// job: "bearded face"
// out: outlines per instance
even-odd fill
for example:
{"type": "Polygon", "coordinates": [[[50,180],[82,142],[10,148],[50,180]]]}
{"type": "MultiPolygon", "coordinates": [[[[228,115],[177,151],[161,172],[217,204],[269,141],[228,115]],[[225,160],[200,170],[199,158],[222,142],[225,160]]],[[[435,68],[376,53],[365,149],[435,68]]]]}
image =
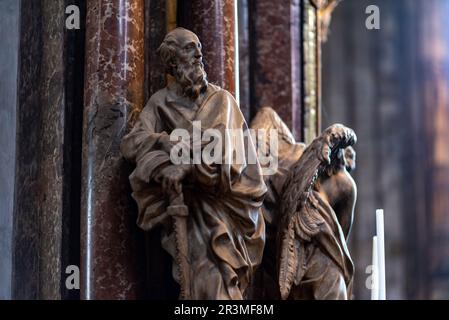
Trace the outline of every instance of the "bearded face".
{"type": "Polygon", "coordinates": [[[202,60],[201,43],[197,36],[189,30],[182,28],[177,28],[167,34],[163,42],[158,50],[161,57],[165,64],[167,73],[175,77],[177,83],[181,86],[183,95],[195,101],[202,92],[206,91],[208,83],[202,60]]]}
{"type": "Polygon", "coordinates": [[[178,57],[176,66],[174,74],[176,80],[181,86],[184,95],[194,100],[207,88],[208,81],[207,80],[207,75],[204,69],[204,65],[201,58],[192,57],[188,59],[183,59],[178,57]]]}

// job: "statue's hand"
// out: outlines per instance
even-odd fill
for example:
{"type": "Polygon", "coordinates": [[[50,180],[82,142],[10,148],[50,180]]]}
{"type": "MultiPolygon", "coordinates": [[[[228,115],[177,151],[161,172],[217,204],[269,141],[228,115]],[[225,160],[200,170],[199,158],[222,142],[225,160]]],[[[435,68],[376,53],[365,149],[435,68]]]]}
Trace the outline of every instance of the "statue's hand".
{"type": "Polygon", "coordinates": [[[161,181],[162,187],[164,193],[168,194],[172,193],[173,189],[177,194],[181,193],[182,189],[181,184],[182,180],[191,172],[191,165],[170,165],[161,170],[161,171],[156,177],[156,181],[161,181]]]}
{"type": "Polygon", "coordinates": [[[321,149],[320,160],[329,164],[331,163],[331,151],[339,149],[343,149],[356,143],[357,139],[355,132],[351,129],[340,124],[334,124],[325,130],[322,134],[320,138],[322,144],[321,149]]]}

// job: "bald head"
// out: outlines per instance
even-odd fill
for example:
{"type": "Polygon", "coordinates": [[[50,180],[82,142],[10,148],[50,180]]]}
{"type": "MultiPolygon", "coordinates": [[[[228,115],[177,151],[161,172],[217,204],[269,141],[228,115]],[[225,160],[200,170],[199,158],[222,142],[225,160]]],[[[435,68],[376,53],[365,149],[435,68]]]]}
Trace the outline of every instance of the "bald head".
{"type": "Polygon", "coordinates": [[[167,34],[164,39],[164,42],[172,42],[179,46],[180,47],[182,47],[192,41],[196,43],[200,43],[199,39],[195,33],[191,32],[191,31],[181,27],[178,27],[167,34]]]}

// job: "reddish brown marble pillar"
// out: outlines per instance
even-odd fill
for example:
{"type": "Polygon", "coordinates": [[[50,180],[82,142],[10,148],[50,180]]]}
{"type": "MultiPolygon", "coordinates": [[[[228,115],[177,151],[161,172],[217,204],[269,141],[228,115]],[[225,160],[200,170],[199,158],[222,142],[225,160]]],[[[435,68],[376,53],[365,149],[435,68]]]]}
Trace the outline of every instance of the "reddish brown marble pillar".
{"type": "Polygon", "coordinates": [[[87,5],[86,39],[85,100],[83,139],[82,209],[81,216],[81,268],[82,273],[81,298],[88,299],[129,299],[141,297],[145,279],[141,261],[145,256],[139,245],[141,233],[135,225],[136,211],[131,198],[128,178],[129,170],[120,153],[119,145],[133,114],[137,114],[143,105],[144,91],[144,0],[88,0],[87,5]]]}
{"type": "Polygon", "coordinates": [[[231,92],[234,96],[238,95],[236,92],[236,74],[235,41],[235,0],[217,0],[215,1],[205,0],[178,1],[178,26],[189,29],[197,34],[203,46],[203,53],[205,66],[209,81],[222,87],[231,92]]]}
{"type": "Polygon", "coordinates": [[[251,86],[250,91],[251,117],[262,107],[269,106],[275,109],[299,139],[301,134],[301,94],[300,90],[301,78],[300,43],[301,42],[300,5],[300,0],[286,1],[258,0],[249,0],[250,60],[250,80],[251,86]]]}

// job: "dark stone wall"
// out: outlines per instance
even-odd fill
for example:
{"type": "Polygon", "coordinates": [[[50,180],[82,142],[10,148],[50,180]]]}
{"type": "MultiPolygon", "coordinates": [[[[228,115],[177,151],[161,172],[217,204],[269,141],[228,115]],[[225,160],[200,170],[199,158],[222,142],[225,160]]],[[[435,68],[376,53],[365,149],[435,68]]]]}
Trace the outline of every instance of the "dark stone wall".
{"type": "Polygon", "coordinates": [[[12,235],[14,192],[15,145],[16,129],[17,85],[18,61],[19,29],[19,15],[20,1],[16,0],[6,0],[0,2],[0,102],[0,188],[0,300],[9,299],[11,295],[12,250],[12,235]]]}
{"type": "MultiPolygon", "coordinates": [[[[80,218],[81,196],[81,169],[82,147],[82,133],[84,101],[84,74],[85,52],[85,30],[86,8],[86,0],[65,0],[66,5],[75,4],[80,8],[81,19],[80,30],[66,30],[65,35],[65,74],[66,78],[65,85],[65,109],[66,111],[64,129],[65,140],[64,153],[64,169],[65,175],[63,183],[63,212],[62,227],[64,231],[62,234],[62,259],[65,265],[73,265],[80,266],[80,218]]],[[[80,295],[79,290],[66,290],[65,286],[61,287],[63,298],[74,299],[79,299],[80,295]]],[[[62,268],[63,280],[66,277],[65,268],[62,268]]]]}
{"type": "Polygon", "coordinates": [[[166,0],[145,0],[145,102],[155,93],[159,90],[165,87],[165,71],[161,60],[157,54],[157,50],[163,39],[165,37],[167,25],[166,18],[166,0]]]}

